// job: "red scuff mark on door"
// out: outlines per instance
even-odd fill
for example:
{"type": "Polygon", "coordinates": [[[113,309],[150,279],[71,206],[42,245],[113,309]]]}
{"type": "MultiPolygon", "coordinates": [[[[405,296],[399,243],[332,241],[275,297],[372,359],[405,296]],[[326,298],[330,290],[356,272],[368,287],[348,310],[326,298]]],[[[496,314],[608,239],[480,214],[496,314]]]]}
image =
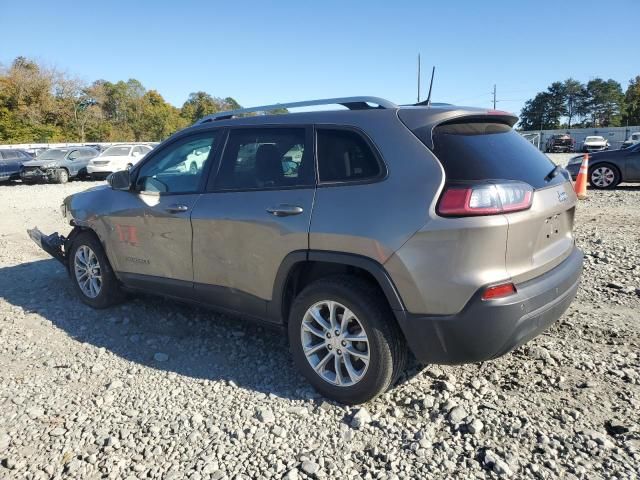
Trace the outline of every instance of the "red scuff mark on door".
{"type": "Polygon", "coordinates": [[[128,225],[124,225],[116,224],[115,226],[118,234],[118,238],[120,242],[126,243],[133,246],[138,246],[139,240],[138,242],[137,228],[136,226],[128,225]]]}

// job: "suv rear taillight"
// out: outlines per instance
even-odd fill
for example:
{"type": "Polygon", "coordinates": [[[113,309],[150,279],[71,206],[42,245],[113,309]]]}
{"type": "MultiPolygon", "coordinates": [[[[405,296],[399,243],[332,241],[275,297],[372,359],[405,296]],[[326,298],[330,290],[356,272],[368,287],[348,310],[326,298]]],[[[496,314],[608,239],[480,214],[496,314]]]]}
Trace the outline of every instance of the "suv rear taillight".
{"type": "Polygon", "coordinates": [[[438,205],[437,211],[440,216],[468,216],[489,215],[513,212],[530,209],[533,195],[533,187],[524,182],[512,181],[485,183],[473,185],[452,185],[446,186],[438,205]]]}

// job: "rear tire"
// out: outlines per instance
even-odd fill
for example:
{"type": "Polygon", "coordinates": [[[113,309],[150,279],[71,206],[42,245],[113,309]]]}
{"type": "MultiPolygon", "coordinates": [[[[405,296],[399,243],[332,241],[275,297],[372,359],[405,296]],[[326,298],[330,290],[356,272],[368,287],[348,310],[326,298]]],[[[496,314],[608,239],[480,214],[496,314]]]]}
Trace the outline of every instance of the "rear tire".
{"type": "Polygon", "coordinates": [[[77,235],[70,249],[68,257],[69,273],[75,290],[82,301],[93,308],[100,309],[110,307],[123,301],[125,296],[106,256],[103,247],[94,233],[89,231],[84,231],[77,235]]]}
{"type": "Polygon", "coordinates": [[[589,182],[592,187],[596,189],[614,189],[621,181],[621,176],[619,170],[614,165],[608,164],[598,164],[589,168],[589,182]]]}
{"type": "Polygon", "coordinates": [[[328,398],[347,404],[356,404],[368,401],[383,393],[395,382],[405,366],[407,357],[407,347],[391,310],[378,289],[374,286],[356,277],[340,275],[320,279],[307,286],[296,298],[291,309],[288,326],[289,342],[294,361],[301,372],[318,392],[328,398]],[[325,327],[319,322],[315,322],[318,314],[324,322],[325,327]],[[335,325],[330,325],[332,308],[335,325]]]}

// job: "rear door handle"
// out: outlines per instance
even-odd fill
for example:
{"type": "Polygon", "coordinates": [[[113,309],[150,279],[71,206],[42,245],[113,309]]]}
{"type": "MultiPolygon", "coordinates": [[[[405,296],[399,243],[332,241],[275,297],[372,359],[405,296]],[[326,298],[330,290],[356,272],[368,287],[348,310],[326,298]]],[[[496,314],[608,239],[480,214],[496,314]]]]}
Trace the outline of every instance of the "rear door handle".
{"type": "Polygon", "coordinates": [[[185,212],[189,210],[189,207],[186,205],[178,204],[169,205],[166,209],[167,212],[172,213],[178,213],[185,212]]]}
{"type": "Polygon", "coordinates": [[[302,207],[295,205],[283,204],[273,207],[267,208],[266,211],[271,214],[278,217],[283,217],[297,215],[301,214],[304,211],[302,207]]]}

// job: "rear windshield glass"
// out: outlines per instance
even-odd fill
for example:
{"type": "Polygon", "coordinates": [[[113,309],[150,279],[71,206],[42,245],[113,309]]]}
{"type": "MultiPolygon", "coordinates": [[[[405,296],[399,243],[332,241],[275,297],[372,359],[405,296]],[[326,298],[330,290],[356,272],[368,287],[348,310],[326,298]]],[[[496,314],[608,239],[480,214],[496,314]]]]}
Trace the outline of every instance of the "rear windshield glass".
{"type": "Polygon", "coordinates": [[[468,122],[466,123],[454,123],[441,125],[434,130],[434,152],[442,164],[448,181],[462,181],[499,179],[524,181],[535,188],[541,188],[566,181],[564,175],[558,175],[546,182],[545,178],[553,170],[554,164],[533,145],[505,124],[482,122],[468,122]]]}
{"type": "Polygon", "coordinates": [[[102,156],[128,156],[131,149],[131,147],[123,146],[114,146],[106,149],[102,154],[102,156]]]}

